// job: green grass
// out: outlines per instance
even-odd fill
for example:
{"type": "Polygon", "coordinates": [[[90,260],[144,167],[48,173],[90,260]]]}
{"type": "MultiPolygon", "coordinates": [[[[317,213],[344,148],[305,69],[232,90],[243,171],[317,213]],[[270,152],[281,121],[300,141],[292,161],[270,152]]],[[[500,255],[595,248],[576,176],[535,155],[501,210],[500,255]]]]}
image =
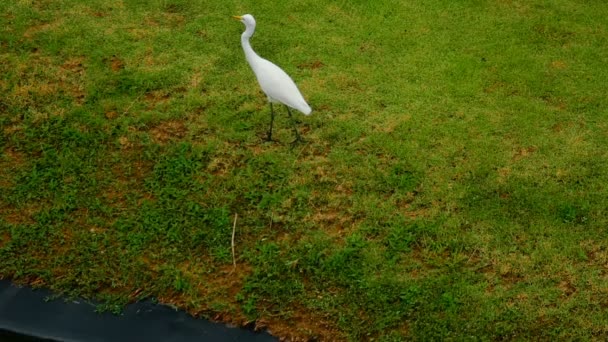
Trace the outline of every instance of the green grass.
{"type": "Polygon", "coordinates": [[[608,76],[608,5],[602,1],[425,1],[323,2],[137,0],[47,1],[10,0],[0,3],[0,276],[70,295],[102,300],[104,309],[119,311],[125,303],[150,296],[195,314],[239,324],[255,320],[279,336],[331,340],[497,340],[601,340],[608,337],[608,188],[608,98],[605,93],[608,76]],[[251,45],[262,56],[279,64],[295,79],[314,111],[310,117],[298,116],[306,143],[291,150],[292,131],[282,107],[275,123],[277,144],[262,141],[270,118],[267,105],[243,56],[239,39],[243,26],[229,15],[253,13],[259,25],[251,45]],[[236,269],[232,268],[231,233],[236,213],[236,269]]]}

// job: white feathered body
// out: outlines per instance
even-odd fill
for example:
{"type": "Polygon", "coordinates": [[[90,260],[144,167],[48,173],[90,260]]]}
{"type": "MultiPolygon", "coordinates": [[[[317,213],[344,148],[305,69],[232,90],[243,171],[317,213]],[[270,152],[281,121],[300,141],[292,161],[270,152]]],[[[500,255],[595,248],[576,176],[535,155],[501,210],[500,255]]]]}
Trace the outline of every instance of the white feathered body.
{"type": "Polygon", "coordinates": [[[247,14],[240,17],[246,28],[241,37],[241,42],[246,58],[256,77],[260,86],[271,102],[275,102],[282,103],[301,112],[306,115],[310,114],[312,110],[305,100],[294,82],[280,67],[256,54],[252,48],[249,41],[255,30],[255,20],[251,15],[247,14]]]}
{"type": "Polygon", "coordinates": [[[310,114],[312,110],[301,94],[295,83],[288,74],[283,71],[280,67],[267,60],[258,56],[257,63],[251,63],[248,57],[248,61],[255,74],[259,84],[263,91],[268,97],[270,101],[282,103],[301,112],[306,115],[310,114]]]}

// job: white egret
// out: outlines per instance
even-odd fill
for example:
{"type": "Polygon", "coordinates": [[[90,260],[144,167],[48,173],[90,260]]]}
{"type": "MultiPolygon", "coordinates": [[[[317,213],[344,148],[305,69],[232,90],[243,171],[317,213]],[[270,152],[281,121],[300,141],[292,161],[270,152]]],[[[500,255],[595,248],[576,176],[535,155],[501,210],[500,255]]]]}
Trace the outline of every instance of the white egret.
{"type": "Polygon", "coordinates": [[[305,100],[292,79],[281,68],[269,61],[260,57],[252,48],[249,41],[255,30],[256,22],[253,16],[249,14],[232,17],[239,20],[245,25],[246,29],[241,36],[241,42],[245,55],[246,59],[254,73],[262,90],[267,96],[270,104],[271,118],[270,127],[267,133],[267,139],[272,141],[272,131],[274,118],[273,103],[283,103],[287,109],[289,117],[292,122],[296,137],[294,143],[301,140],[291,114],[290,107],[299,111],[306,115],[310,114],[312,110],[305,100]]]}

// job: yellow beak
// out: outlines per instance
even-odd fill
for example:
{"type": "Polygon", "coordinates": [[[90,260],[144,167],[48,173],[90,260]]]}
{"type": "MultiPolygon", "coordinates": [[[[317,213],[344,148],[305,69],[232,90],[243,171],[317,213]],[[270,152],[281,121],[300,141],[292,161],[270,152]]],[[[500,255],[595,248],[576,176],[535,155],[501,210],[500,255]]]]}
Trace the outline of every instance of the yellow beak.
{"type": "Polygon", "coordinates": [[[242,16],[233,16],[231,17],[237,20],[241,20],[242,18],[242,16]]]}

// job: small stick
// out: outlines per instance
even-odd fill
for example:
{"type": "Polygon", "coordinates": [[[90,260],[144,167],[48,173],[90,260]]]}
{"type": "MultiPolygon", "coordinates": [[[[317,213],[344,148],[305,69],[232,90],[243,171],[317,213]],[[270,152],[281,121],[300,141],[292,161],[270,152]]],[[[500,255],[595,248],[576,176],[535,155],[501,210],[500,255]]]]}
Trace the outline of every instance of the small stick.
{"type": "Polygon", "coordinates": [[[235,270],[236,268],[235,249],[235,234],[236,224],[238,215],[239,214],[235,213],[234,223],[233,226],[231,244],[232,252],[233,266],[235,270]]]}
{"type": "Polygon", "coordinates": [[[142,97],[144,93],[140,93],[142,94],[138,95],[136,99],[132,102],[129,105],[125,110],[123,113],[123,115],[127,115],[132,106],[142,97]]]}

